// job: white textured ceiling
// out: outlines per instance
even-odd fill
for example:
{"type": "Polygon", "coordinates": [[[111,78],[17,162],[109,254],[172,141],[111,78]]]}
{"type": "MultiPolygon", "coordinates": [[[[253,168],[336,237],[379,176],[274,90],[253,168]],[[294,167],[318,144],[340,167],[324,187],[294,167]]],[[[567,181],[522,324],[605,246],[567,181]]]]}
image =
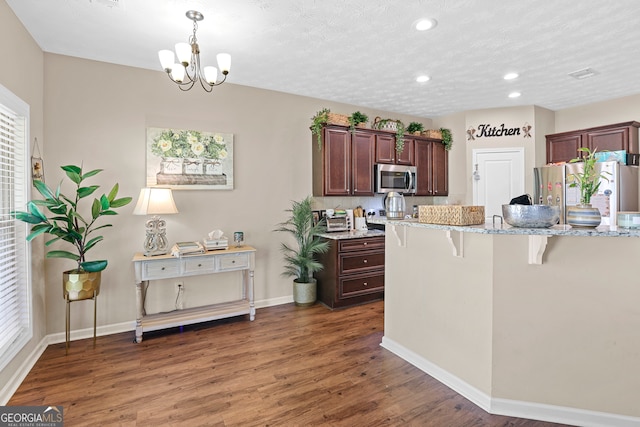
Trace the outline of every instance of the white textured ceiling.
{"type": "Polygon", "coordinates": [[[48,52],[161,71],[157,56],[157,50],[173,47],[176,42],[187,41],[193,26],[184,14],[189,9],[199,10],[204,16],[197,33],[204,63],[215,65],[215,54],[224,51],[232,55],[232,66],[227,82],[425,117],[435,117],[461,111],[520,105],[536,105],[554,110],[640,93],[640,0],[240,0],[5,0],[42,49],[48,52]],[[423,17],[435,18],[439,23],[433,31],[419,32],[413,28],[414,22],[423,17]],[[599,73],[589,79],[575,80],[567,74],[588,67],[599,73]],[[501,76],[510,71],[519,72],[520,78],[506,82],[501,76]],[[415,77],[426,73],[432,79],[424,84],[415,83],[415,77]],[[521,98],[510,99],[506,96],[513,91],[522,92],[521,98]],[[106,7],[112,1],[119,7],[106,7]]]}

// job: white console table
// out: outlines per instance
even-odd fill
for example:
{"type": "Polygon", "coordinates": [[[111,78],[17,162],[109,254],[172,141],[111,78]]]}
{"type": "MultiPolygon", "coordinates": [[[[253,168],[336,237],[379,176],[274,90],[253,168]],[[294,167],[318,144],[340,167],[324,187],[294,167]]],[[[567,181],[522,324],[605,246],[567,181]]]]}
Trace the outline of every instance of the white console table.
{"type": "Polygon", "coordinates": [[[249,313],[251,322],[255,319],[254,290],[254,276],[255,254],[256,249],[249,245],[225,250],[210,251],[203,254],[189,255],[178,258],[170,255],[147,257],[140,253],[136,253],[133,259],[135,269],[137,314],[136,319],[136,342],[140,343],[144,332],[237,316],[249,313]],[[147,289],[151,280],[156,280],[221,273],[241,270],[243,277],[242,300],[172,311],[167,313],[146,314],[145,305],[145,298],[147,289]]]}

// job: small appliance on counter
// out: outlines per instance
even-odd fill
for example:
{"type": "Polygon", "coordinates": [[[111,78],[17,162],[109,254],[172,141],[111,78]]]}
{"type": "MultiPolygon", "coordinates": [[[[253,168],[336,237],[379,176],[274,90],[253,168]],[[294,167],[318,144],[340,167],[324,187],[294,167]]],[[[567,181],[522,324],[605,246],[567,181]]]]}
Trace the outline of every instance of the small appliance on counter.
{"type": "Polygon", "coordinates": [[[403,194],[398,192],[388,192],[385,197],[384,202],[386,213],[386,217],[389,219],[404,219],[405,215],[405,200],[403,194]]]}
{"type": "Polygon", "coordinates": [[[350,219],[345,210],[341,210],[327,209],[326,224],[326,232],[338,232],[351,231],[352,225],[350,219]]]}

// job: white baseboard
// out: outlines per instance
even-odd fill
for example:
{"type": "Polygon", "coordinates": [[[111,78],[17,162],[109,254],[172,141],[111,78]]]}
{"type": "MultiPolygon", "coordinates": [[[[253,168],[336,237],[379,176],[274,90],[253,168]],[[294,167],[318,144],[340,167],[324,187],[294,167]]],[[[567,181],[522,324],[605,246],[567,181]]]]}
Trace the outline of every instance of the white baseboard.
{"type": "Polygon", "coordinates": [[[580,426],[585,427],[640,427],[640,418],[575,408],[498,398],[492,397],[472,386],[461,379],[387,337],[383,337],[380,345],[418,368],[466,398],[487,412],[493,414],[580,426]]]}
{"type": "Polygon", "coordinates": [[[47,347],[47,337],[44,337],[29,355],[28,355],[9,380],[0,390],[0,406],[6,406],[10,399],[36,363],[47,347]]]}

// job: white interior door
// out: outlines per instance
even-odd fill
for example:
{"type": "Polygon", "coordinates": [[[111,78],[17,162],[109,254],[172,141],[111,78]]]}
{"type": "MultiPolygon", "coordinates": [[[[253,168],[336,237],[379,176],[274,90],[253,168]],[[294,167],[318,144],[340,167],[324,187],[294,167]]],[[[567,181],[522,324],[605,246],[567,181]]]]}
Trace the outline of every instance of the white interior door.
{"type": "Polygon", "coordinates": [[[511,199],[525,193],[524,154],[524,148],[506,148],[502,149],[474,149],[472,153],[473,161],[473,204],[484,206],[486,219],[490,221],[494,215],[502,215],[502,205],[509,203],[511,199]]]}

